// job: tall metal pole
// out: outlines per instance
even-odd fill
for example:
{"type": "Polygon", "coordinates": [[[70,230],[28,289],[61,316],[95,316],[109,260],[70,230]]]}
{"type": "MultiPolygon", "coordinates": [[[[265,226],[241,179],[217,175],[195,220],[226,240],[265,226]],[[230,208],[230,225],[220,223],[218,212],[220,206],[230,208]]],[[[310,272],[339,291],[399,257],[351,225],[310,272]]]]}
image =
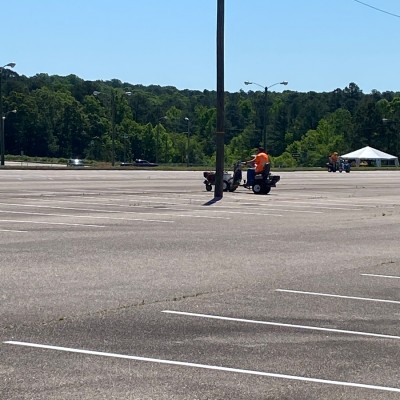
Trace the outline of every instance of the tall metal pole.
{"type": "MultiPolygon", "coordinates": [[[[112,166],[115,166],[115,147],[116,125],[116,101],[117,93],[116,89],[112,88],[111,89],[110,101],[111,103],[111,123],[112,127],[111,133],[112,145],[112,149],[111,160],[112,166]]],[[[94,96],[98,96],[102,94],[102,92],[96,91],[94,91],[93,94],[94,96]]],[[[131,96],[131,91],[126,91],[125,95],[131,96]]]]}
{"type": "Polygon", "coordinates": [[[127,135],[125,132],[123,137],[124,139],[124,164],[126,164],[126,155],[127,139],[127,135]]]}
{"type": "Polygon", "coordinates": [[[225,120],[224,97],[224,0],[218,0],[217,9],[217,110],[216,133],[216,172],[215,189],[214,194],[215,198],[223,198],[223,183],[224,161],[224,138],[225,120]]]}
{"type": "Polygon", "coordinates": [[[2,79],[3,69],[5,68],[0,68],[0,116],[1,120],[0,135],[1,158],[0,162],[1,166],[5,166],[5,154],[4,156],[5,151],[4,130],[3,110],[2,93],[2,79]]]}
{"type": "Polygon", "coordinates": [[[159,118],[157,128],[156,147],[156,163],[158,163],[160,158],[161,151],[160,150],[160,137],[161,121],[164,120],[168,119],[168,117],[167,116],[163,116],[159,118]]]}
{"type": "Polygon", "coordinates": [[[160,130],[160,121],[158,121],[157,129],[156,144],[156,149],[155,160],[157,164],[159,160],[159,155],[158,157],[159,151],[159,146],[160,130]]]}
{"type": "Polygon", "coordinates": [[[268,98],[268,88],[266,85],[264,92],[264,103],[265,101],[264,108],[264,117],[263,141],[263,147],[266,151],[267,133],[267,112],[268,102],[267,104],[268,98]]]}
{"type": "Polygon", "coordinates": [[[2,93],[2,78],[3,72],[6,67],[13,68],[17,65],[13,62],[7,64],[2,67],[0,67],[0,117],[2,120],[0,126],[0,165],[3,166],[5,165],[5,149],[4,130],[3,110],[2,93]]]}
{"type": "MultiPolygon", "coordinates": [[[[384,118],[383,117],[382,121],[384,125],[389,124],[394,124],[395,126],[400,124],[400,122],[395,120],[384,118]]],[[[398,133],[397,131],[396,149],[396,155],[399,156],[399,148],[400,130],[398,133]]]]}
{"type": "Polygon", "coordinates": [[[190,143],[190,122],[189,118],[186,117],[185,119],[187,122],[187,137],[186,154],[186,164],[188,168],[189,166],[189,161],[190,143]]]}
{"type": "Polygon", "coordinates": [[[283,85],[287,85],[289,83],[286,81],[278,82],[273,84],[269,86],[263,86],[260,84],[255,82],[245,81],[245,85],[256,85],[260,87],[264,88],[264,111],[263,124],[262,137],[262,141],[264,149],[266,149],[267,133],[267,123],[268,93],[268,89],[274,86],[279,84],[283,85]]]}
{"type": "Polygon", "coordinates": [[[112,129],[112,148],[111,161],[113,168],[115,165],[115,137],[116,123],[115,119],[116,117],[116,113],[115,94],[114,89],[112,89],[111,96],[111,109],[112,129]]]}

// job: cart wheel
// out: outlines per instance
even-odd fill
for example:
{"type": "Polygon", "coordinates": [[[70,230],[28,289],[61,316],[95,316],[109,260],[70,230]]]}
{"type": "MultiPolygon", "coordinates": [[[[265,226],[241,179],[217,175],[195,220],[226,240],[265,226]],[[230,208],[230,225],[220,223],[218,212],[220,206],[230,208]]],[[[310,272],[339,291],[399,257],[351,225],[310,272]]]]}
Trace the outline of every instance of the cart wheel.
{"type": "Polygon", "coordinates": [[[206,191],[211,191],[212,189],[212,185],[211,184],[207,184],[205,185],[206,191]]]}
{"type": "Polygon", "coordinates": [[[262,193],[265,194],[267,194],[271,191],[271,187],[270,186],[266,186],[263,191],[262,193]]]}
{"type": "Polygon", "coordinates": [[[262,192],[262,185],[259,183],[255,183],[252,187],[253,192],[256,194],[261,194],[262,192]]]}

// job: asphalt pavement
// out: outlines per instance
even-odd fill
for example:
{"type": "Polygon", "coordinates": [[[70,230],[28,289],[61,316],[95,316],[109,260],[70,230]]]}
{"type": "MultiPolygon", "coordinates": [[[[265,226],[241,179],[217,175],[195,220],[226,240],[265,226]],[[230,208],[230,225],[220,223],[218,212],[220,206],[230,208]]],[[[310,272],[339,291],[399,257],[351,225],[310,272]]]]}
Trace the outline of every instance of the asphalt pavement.
{"type": "Polygon", "coordinates": [[[281,182],[267,195],[256,195],[242,187],[218,200],[205,190],[201,172],[129,170],[0,170],[0,398],[5,400],[24,399],[97,399],[180,399],[379,400],[400,399],[400,329],[400,256],[398,243],[400,216],[400,171],[353,171],[349,174],[321,172],[281,172],[281,182]]]}

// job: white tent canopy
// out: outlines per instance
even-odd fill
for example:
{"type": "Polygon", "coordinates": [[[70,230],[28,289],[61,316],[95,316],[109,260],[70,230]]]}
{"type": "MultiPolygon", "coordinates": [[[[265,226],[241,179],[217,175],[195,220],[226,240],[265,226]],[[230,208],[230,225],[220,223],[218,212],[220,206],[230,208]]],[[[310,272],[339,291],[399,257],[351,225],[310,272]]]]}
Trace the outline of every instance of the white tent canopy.
{"type": "Polygon", "coordinates": [[[341,158],[355,160],[357,167],[360,163],[360,160],[374,160],[379,168],[380,167],[382,160],[388,161],[393,160],[395,165],[399,167],[398,157],[394,156],[368,146],[360,149],[340,156],[341,158]]]}

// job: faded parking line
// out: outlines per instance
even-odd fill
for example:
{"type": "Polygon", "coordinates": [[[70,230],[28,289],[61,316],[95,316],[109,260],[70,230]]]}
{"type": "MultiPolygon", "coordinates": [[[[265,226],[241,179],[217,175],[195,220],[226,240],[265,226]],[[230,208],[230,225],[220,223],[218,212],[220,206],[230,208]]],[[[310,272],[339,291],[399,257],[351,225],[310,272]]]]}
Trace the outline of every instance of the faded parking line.
{"type": "Polygon", "coordinates": [[[137,218],[109,217],[100,216],[78,215],[59,214],[53,213],[44,213],[28,212],[12,211],[8,211],[0,210],[0,213],[21,214],[26,215],[53,216],[57,217],[78,218],[83,218],[98,219],[115,220],[132,221],[151,222],[170,223],[174,223],[175,221],[166,220],[142,219],[137,218]]]}
{"type": "Polygon", "coordinates": [[[4,232],[19,233],[27,233],[28,231],[17,230],[5,229],[0,229],[0,232],[4,232]]]}
{"type": "Polygon", "coordinates": [[[109,214],[131,214],[135,215],[139,214],[152,215],[171,216],[178,217],[200,218],[217,219],[230,219],[225,217],[213,216],[200,216],[184,214],[177,214],[157,213],[151,212],[153,213],[147,213],[136,211],[124,211],[104,210],[87,208],[67,207],[55,206],[24,204],[0,203],[0,205],[16,206],[23,207],[39,208],[39,209],[43,208],[61,210],[81,211],[102,213],[109,214]]]}
{"type": "MultiPolygon", "coordinates": [[[[0,219],[0,222],[18,223],[35,224],[56,225],[76,226],[91,227],[98,227],[103,228],[107,226],[103,225],[88,224],[70,223],[54,222],[36,221],[18,220],[14,220],[0,219]]],[[[26,231],[21,231],[24,232],[26,231]]]]}

